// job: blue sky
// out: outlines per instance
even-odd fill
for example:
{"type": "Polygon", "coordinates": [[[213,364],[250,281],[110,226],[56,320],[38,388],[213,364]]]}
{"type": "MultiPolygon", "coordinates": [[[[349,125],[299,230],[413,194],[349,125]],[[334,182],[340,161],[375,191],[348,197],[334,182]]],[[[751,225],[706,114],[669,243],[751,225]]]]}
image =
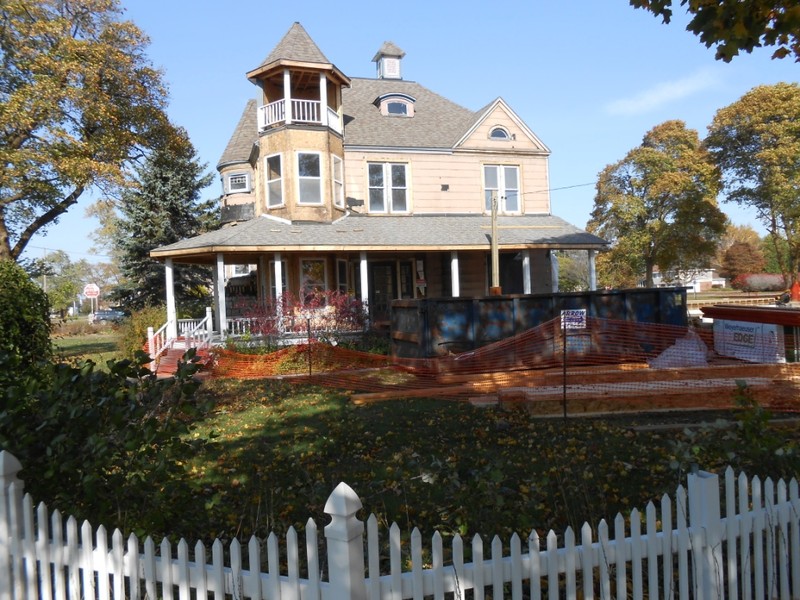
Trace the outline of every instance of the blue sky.
{"type": "MultiPolygon", "coordinates": [[[[151,39],[148,56],[163,71],[170,90],[170,117],[187,130],[202,160],[213,172],[247,100],[256,96],[257,88],[245,79],[245,72],[258,66],[295,20],[300,22],[330,61],[350,77],[374,77],[373,56],[384,41],[390,40],[404,50],[403,75],[474,111],[500,96],[505,99],[550,149],[551,212],[580,227],[585,227],[593,206],[595,178],[604,167],[623,158],[652,127],[669,119],[681,119],[703,136],[715,113],[757,85],[799,81],[800,65],[790,60],[771,61],[768,47],[723,64],[685,28],[688,19],[679,8],[670,26],[646,12],[629,7],[627,0],[575,0],[569,3],[539,0],[483,2],[472,0],[457,2],[406,0],[402,2],[289,2],[238,0],[224,3],[217,0],[121,0],[127,14],[151,39]]],[[[71,259],[105,260],[88,254],[97,223],[84,215],[88,197],[46,233],[33,239],[27,255],[40,257],[46,249],[67,251],[71,259]]],[[[752,214],[724,202],[721,206],[735,224],[750,224],[763,233],[752,214]]],[[[217,178],[204,195],[218,197],[222,188],[217,178]]]]}

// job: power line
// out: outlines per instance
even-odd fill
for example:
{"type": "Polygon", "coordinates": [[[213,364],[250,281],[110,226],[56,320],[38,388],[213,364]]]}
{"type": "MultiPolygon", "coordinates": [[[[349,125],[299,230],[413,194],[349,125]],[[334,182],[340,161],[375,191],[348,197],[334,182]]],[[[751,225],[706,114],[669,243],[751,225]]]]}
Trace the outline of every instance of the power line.
{"type": "Polygon", "coordinates": [[[31,249],[42,250],[46,252],[63,252],[68,255],[76,255],[90,257],[111,259],[112,256],[103,254],[82,252],[70,250],[66,250],[58,248],[52,248],[36,246],[30,244],[26,246],[26,250],[31,249]]]}

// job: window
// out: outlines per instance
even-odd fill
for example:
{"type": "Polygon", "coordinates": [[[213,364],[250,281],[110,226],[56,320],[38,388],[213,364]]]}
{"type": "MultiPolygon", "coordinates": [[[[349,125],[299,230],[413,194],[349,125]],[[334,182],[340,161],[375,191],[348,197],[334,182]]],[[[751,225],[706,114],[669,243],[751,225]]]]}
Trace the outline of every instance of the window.
{"type": "Polygon", "coordinates": [[[283,205],[282,168],[281,159],[281,155],[267,156],[267,203],[268,207],[275,207],[283,205]]]}
{"type": "Polygon", "coordinates": [[[306,303],[313,298],[314,292],[320,292],[326,290],[326,264],[324,259],[301,259],[301,266],[300,281],[301,293],[306,303]]]}
{"type": "Polygon", "coordinates": [[[303,204],[322,204],[321,178],[321,157],[319,153],[297,152],[299,197],[298,203],[303,204]]]}
{"type": "Polygon", "coordinates": [[[240,173],[231,173],[226,176],[225,187],[225,193],[243,193],[250,192],[250,173],[240,173]]]}
{"type": "Polygon", "coordinates": [[[400,163],[368,163],[369,195],[369,210],[376,213],[395,212],[408,212],[407,193],[407,165],[400,163]]]}
{"type": "Polygon", "coordinates": [[[346,294],[349,292],[348,279],[348,262],[343,259],[337,259],[337,290],[342,294],[346,294]]]}
{"type": "Polygon", "coordinates": [[[373,104],[380,109],[381,114],[385,116],[413,117],[415,111],[414,107],[415,103],[415,98],[407,94],[396,92],[381,95],[374,100],[373,104]]]}
{"type": "Polygon", "coordinates": [[[507,140],[511,139],[511,137],[506,129],[498,126],[493,128],[490,133],[490,139],[495,140],[507,140]]]}
{"type": "Polygon", "coordinates": [[[249,275],[250,271],[250,265],[234,265],[233,272],[234,276],[249,275]]]}
{"type": "Polygon", "coordinates": [[[399,102],[395,101],[393,102],[388,102],[386,106],[387,108],[387,113],[390,115],[408,116],[408,105],[404,102],[399,102]]]}
{"type": "Polygon", "coordinates": [[[344,194],[343,171],[343,160],[337,156],[332,156],[332,173],[333,195],[334,205],[338,207],[344,207],[344,194]]]}
{"type": "Polygon", "coordinates": [[[519,200],[519,170],[518,166],[496,165],[484,165],[485,210],[490,213],[492,209],[492,196],[496,194],[498,201],[498,212],[505,213],[516,213],[520,211],[519,200]]]}

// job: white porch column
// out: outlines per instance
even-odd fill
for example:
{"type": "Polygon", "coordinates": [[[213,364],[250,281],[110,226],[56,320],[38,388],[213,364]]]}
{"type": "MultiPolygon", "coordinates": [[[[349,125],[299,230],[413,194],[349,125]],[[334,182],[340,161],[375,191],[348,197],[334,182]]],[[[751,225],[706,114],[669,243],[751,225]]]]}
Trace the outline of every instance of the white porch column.
{"type": "Polygon", "coordinates": [[[531,259],[530,250],[522,250],[523,288],[524,294],[531,294],[532,289],[531,274],[531,259]]]}
{"type": "Polygon", "coordinates": [[[320,115],[321,123],[324,127],[328,125],[328,112],[327,89],[327,79],[325,73],[321,71],[319,84],[320,90],[320,115]]]}
{"type": "Polygon", "coordinates": [[[588,266],[589,290],[594,292],[597,288],[596,263],[596,250],[588,250],[588,266]]]}
{"type": "Polygon", "coordinates": [[[292,123],[293,111],[292,112],[291,89],[291,75],[289,69],[284,69],[283,74],[284,96],[284,105],[285,113],[284,118],[287,125],[292,123]]]}
{"type": "Polygon", "coordinates": [[[551,276],[551,285],[552,293],[558,293],[559,289],[559,263],[558,258],[554,250],[550,250],[551,276]]]}
{"type": "Polygon", "coordinates": [[[172,258],[165,259],[165,279],[166,297],[167,319],[168,324],[167,333],[168,339],[174,339],[178,337],[177,321],[176,314],[177,316],[174,282],[174,270],[172,258]]]}
{"type": "Polygon", "coordinates": [[[282,302],[283,293],[282,256],[280,252],[276,252],[273,257],[275,284],[275,307],[277,322],[277,327],[280,332],[284,331],[283,306],[283,300],[282,302]]]}
{"type": "Polygon", "coordinates": [[[460,297],[460,285],[459,268],[458,251],[451,251],[451,279],[452,297],[460,297]]]}
{"type": "Polygon", "coordinates": [[[227,328],[227,318],[226,307],[225,284],[224,259],[223,254],[219,253],[216,255],[215,284],[215,302],[217,309],[217,328],[223,338],[226,338],[227,328]]]}
{"type": "Polygon", "coordinates": [[[369,293],[368,276],[368,271],[367,254],[365,250],[360,253],[360,265],[359,263],[360,270],[361,292],[361,301],[364,306],[368,306],[369,293]]]}

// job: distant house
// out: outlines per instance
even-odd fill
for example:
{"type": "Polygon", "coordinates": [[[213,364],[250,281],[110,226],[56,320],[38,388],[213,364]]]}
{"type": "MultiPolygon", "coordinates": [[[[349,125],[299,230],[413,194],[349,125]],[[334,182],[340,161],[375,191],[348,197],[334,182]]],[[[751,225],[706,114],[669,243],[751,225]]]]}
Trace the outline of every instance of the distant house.
{"type": "Polygon", "coordinates": [[[716,269],[709,268],[683,272],[669,272],[662,273],[656,270],[653,274],[653,283],[655,287],[668,287],[679,286],[688,287],[694,293],[708,291],[715,288],[722,288],[726,286],[726,279],[718,274],[716,269]]]}
{"type": "MultiPolygon", "coordinates": [[[[224,224],[221,229],[153,250],[151,256],[165,262],[169,283],[174,263],[210,264],[214,266],[216,323],[222,332],[232,305],[226,301],[226,278],[235,277],[238,290],[253,264],[252,288],[259,299],[278,298],[289,292],[297,296],[310,289],[334,289],[349,292],[366,301],[372,321],[386,320],[393,299],[433,296],[481,296],[490,293],[545,293],[557,291],[556,250],[581,249],[588,252],[594,289],[594,254],[607,243],[551,214],[548,167],[549,149],[501,97],[474,112],[415,82],[403,79],[403,51],[388,41],[375,53],[376,78],[351,78],[342,72],[324,55],[299,23],[294,24],[261,64],[245,74],[259,90],[260,99],[248,102],[217,167],[223,184],[222,211],[224,224]],[[498,263],[496,285],[492,271],[493,256],[498,263]]],[[[174,316],[173,295],[166,300],[174,316]]]]}

